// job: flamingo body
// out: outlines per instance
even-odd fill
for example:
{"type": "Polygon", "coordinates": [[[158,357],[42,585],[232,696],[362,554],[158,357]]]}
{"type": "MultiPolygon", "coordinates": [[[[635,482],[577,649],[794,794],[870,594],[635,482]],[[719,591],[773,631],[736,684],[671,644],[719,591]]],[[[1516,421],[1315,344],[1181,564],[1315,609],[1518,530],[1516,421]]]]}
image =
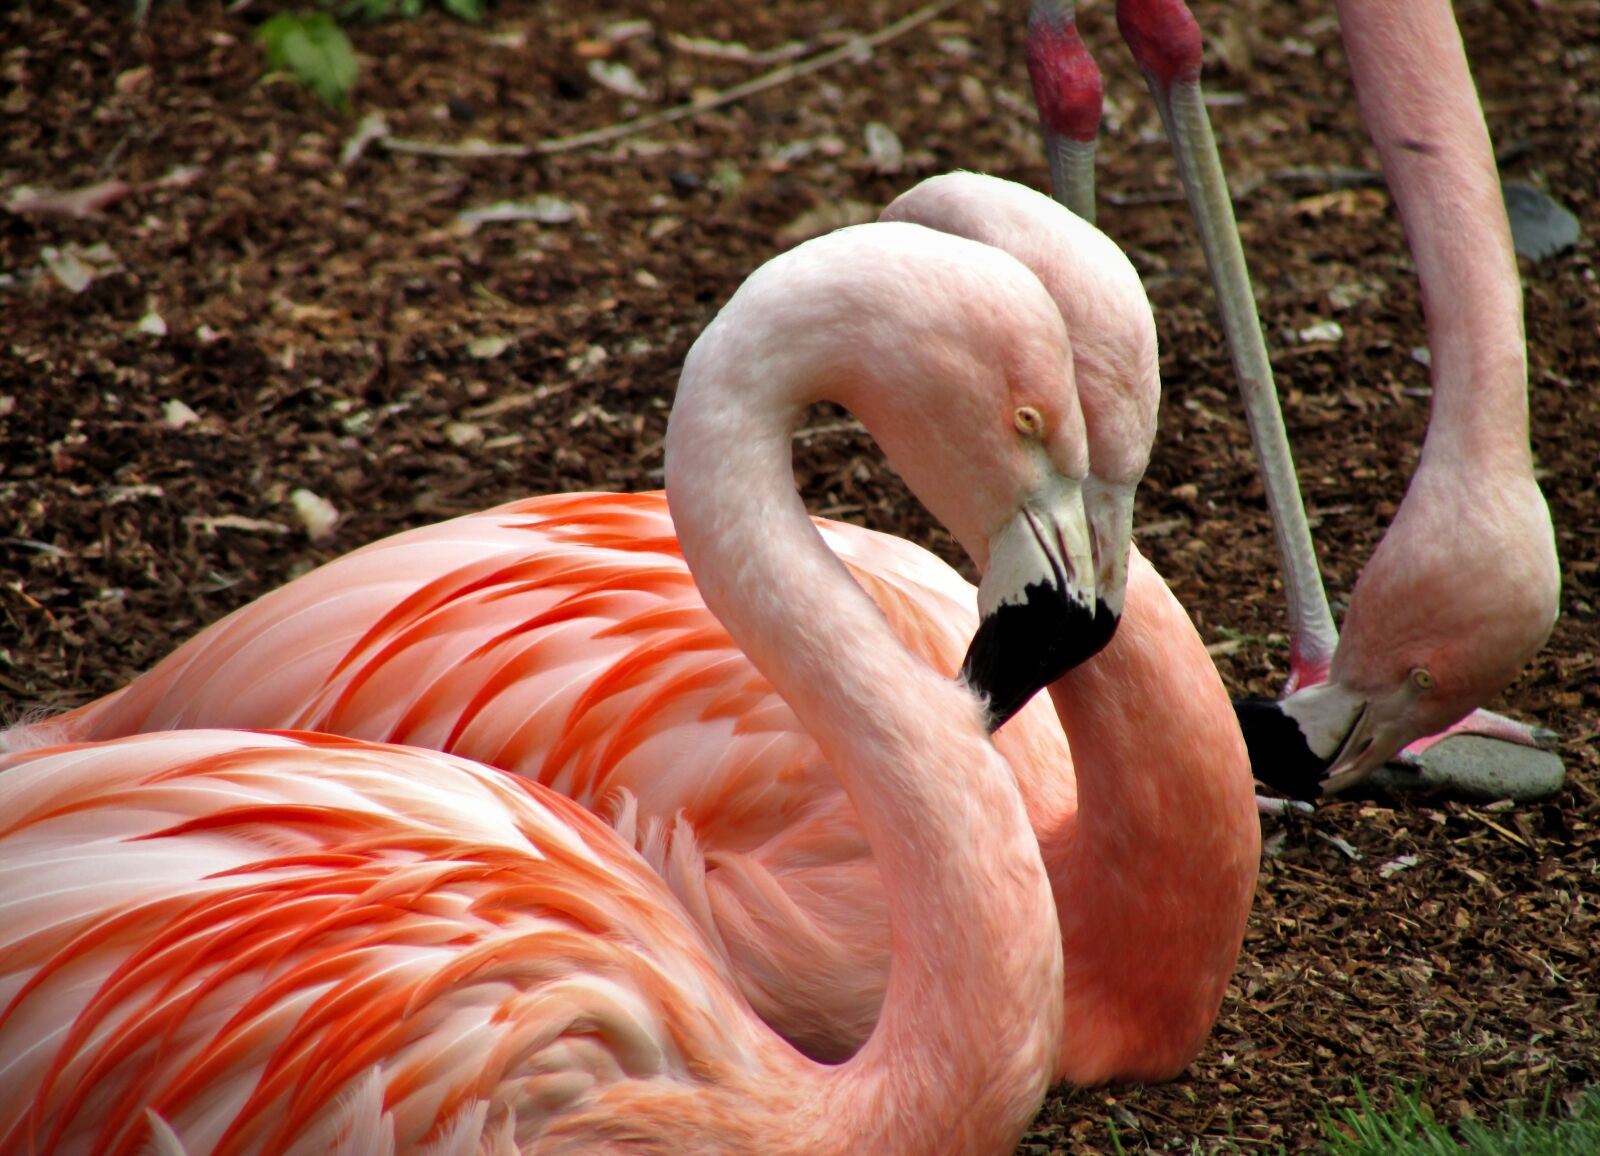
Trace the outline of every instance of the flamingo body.
{"type": "MultiPolygon", "coordinates": [[[[393,536],[342,557],[228,616],[123,690],[50,722],[38,738],[73,742],[200,726],[311,730],[448,751],[519,774],[614,816],[730,957],[750,1002],[787,1038],[818,1057],[840,1058],[859,1047],[877,1017],[887,960],[883,900],[864,841],[833,771],[806,730],[707,609],[685,565],[664,496],[592,493],[529,499],[393,536]]],[[[900,539],[819,519],[817,525],[910,648],[949,677],[977,623],[973,588],[932,555],[900,539]]],[[[1014,759],[1070,767],[1062,733],[1040,702],[997,738],[1014,759]]]]}
{"type": "MultiPolygon", "coordinates": [[[[1040,1102],[1061,1045],[1063,966],[1049,880],[1013,771],[989,741],[981,698],[907,649],[810,520],[792,486],[788,433],[807,405],[833,399],[856,412],[886,447],[929,446],[902,417],[960,428],[934,443],[955,455],[946,469],[915,461],[935,489],[970,471],[965,529],[1005,544],[1021,525],[1083,523],[1075,482],[1085,471],[1066,334],[1047,294],[1021,265],[990,249],[909,226],[884,224],[843,231],[778,257],[749,279],[691,350],[668,429],[666,471],[678,541],[704,603],[685,615],[606,552],[620,542],[660,569],[662,500],[600,499],[587,530],[608,539],[543,607],[549,652],[533,664],[560,683],[566,622],[599,638],[654,614],[666,651],[679,644],[670,624],[687,616],[714,647],[734,639],[745,668],[730,686],[787,708],[824,757],[881,886],[887,975],[872,1032],[848,1062],[824,1067],[803,1057],[752,1014],[693,910],[631,846],[566,796],[448,755],[321,736],[183,730],[12,754],[0,773],[0,1144],[60,1152],[636,1152],[995,1154],[1010,1152],[1040,1102]],[[847,347],[848,376],[819,375],[815,358],[847,347]],[[793,319],[817,345],[784,346],[773,328],[793,319]],[[908,282],[940,287],[921,299],[888,290],[908,282]],[[1011,418],[1021,405],[1037,420],[1024,431],[1011,418]],[[931,387],[940,405],[908,407],[931,387]]],[[[443,528],[438,578],[356,631],[386,652],[426,654],[427,631],[398,646],[409,615],[450,624],[448,590],[475,589],[509,566],[508,595],[550,576],[511,557],[463,559],[467,525],[443,528]]],[[[363,601],[335,589],[274,646],[265,629],[232,660],[273,693],[315,668],[330,676],[325,637],[363,601]]],[[[1048,599],[1085,606],[1085,589],[1064,576],[1084,562],[1056,534],[1039,542],[1038,567],[1017,564],[985,587],[993,601],[1048,599]]],[[[631,649],[589,686],[602,701],[650,663],[631,649]]],[[[494,594],[463,600],[456,625],[479,631],[494,594]]],[[[434,687],[422,664],[405,667],[422,702],[434,687]]],[[[544,527],[559,544],[577,498],[544,527]]],[[[393,584],[393,556],[366,578],[393,584]]],[[[225,677],[196,662],[191,678],[225,677]]]]}
{"type": "MultiPolygon", "coordinates": [[[[736,803],[754,768],[777,764],[777,781],[804,784],[816,748],[706,607],[686,567],[663,494],[580,493],[531,498],[393,536],[346,555],[221,620],[125,689],[47,723],[42,736],[73,742],[201,725],[316,730],[453,751],[545,784],[593,808],[621,788],[632,792],[647,813],[685,808],[692,824],[746,845],[766,836],[787,817],[736,803]]],[[[934,666],[951,674],[976,623],[972,587],[932,555],[902,540],[841,523],[817,520],[825,539],[874,596],[901,638],[934,666]]]]}
{"type": "MultiPolygon", "coordinates": [[[[530,499],[394,536],[342,557],[221,620],[126,689],[47,723],[51,741],[91,741],[140,732],[215,725],[314,730],[443,750],[515,772],[607,815],[667,881],[761,1017],[808,1055],[832,1061],[853,1054],[871,1030],[883,998],[889,955],[883,888],[849,801],[815,740],[707,610],[683,560],[661,495],[573,494],[530,499]]],[[[1093,737],[1109,744],[1107,773],[1139,776],[1155,750],[1180,801],[1158,797],[1106,824],[1145,864],[1114,889],[1095,879],[1117,853],[1066,854],[1081,825],[1075,767],[1094,743],[1086,732],[1073,748],[1044,698],[1034,700],[993,737],[1017,774],[1063,910],[1077,912],[1068,972],[1076,976],[1075,1033],[1060,1070],[1080,1082],[1173,1076],[1199,1052],[1217,1012],[1244,932],[1259,838],[1247,805],[1234,798],[1250,781],[1226,692],[1185,613],[1139,554],[1130,556],[1126,619],[1105,653],[1075,678],[1095,681],[1065,706],[1082,714],[1108,699],[1093,737]],[[1136,720],[1155,708],[1167,713],[1171,734],[1154,738],[1136,720]],[[1155,841],[1141,825],[1152,811],[1167,815],[1155,841]]],[[[977,621],[973,588],[936,558],[900,539],[818,519],[825,540],[873,597],[897,635],[936,670],[952,675],[977,621]]]]}
{"type": "MultiPolygon", "coordinates": [[[[587,494],[533,499],[397,536],[339,559],[215,624],[123,691],[9,740],[108,738],[143,730],[214,725],[316,729],[442,748],[517,772],[613,816],[696,920],[760,1015],[812,1057],[839,1059],[861,1047],[882,1007],[890,960],[886,889],[834,763],[794,705],[760,676],[705,606],[679,555],[675,527],[660,497],[587,494]]],[[[1056,1072],[1079,1083],[1172,1077],[1195,1056],[1214,1020],[1242,938],[1260,847],[1246,757],[1230,702],[1193,626],[1149,565],[1126,545],[1127,517],[1115,517],[1095,550],[1100,571],[1128,589],[1125,622],[1104,652],[1052,689],[1053,705],[1034,701],[994,736],[1015,775],[1053,885],[1068,971],[1066,1022],[1073,1024],[1056,1072]]],[[[922,549],[856,527],[812,522],[903,645],[948,678],[978,624],[972,588],[922,549]]],[[[1145,411],[1139,396],[1117,405],[1112,377],[1154,385],[1151,319],[1119,299],[1099,315],[1129,319],[1128,348],[1118,351],[1110,334],[1084,337],[1105,413],[1145,411]]],[[[912,470],[912,484],[980,561],[986,534],[969,509],[992,482],[912,470]]],[[[925,455],[931,437],[907,423],[957,409],[925,395],[867,421],[900,466],[925,455]]],[[[1087,260],[1052,267],[1058,329],[1073,271],[1084,296],[1070,307],[1089,318],[1110,284],[1143,300],[1136,276],[1096,279],[1087,260]]],[[[903,338],[934,356],[947,356],[948,334],[920,343],[914,331],[903,338]]],[[[1114,479],[1130,491],[1140,460],[1125,455],[1114,479]]],[[[1009,260],[992,247],[948,238],[964,252],[1009,260]]],[[[1016,217],[1037,205],[1063,212],[1036,195],[1016,201],[1016,217]]],[[[998,184],[967,177],[944,190],[998,184]]],[[[925,394],[935,374],[912,374],[925,394]]],[[[1050,426],[1071,430],[1065,407],[1050,426]]]]}

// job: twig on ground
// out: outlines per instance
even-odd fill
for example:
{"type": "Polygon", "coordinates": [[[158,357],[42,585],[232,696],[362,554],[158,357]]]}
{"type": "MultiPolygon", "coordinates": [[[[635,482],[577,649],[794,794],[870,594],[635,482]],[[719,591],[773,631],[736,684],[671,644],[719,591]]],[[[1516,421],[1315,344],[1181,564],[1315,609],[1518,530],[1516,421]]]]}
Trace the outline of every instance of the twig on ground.
{"type": "Polygon", "coordinates": [[[854,39],[836,48],[795,64],[787,65],[701,100],[697,100],[606,127],[565,137],[545,139],[532,146],[532,152],[543,155],[565,152],[613,141],[724,106],[826,68],[868,50],[882,45],[923,25],[957,4],[961,0],[935,0],[906,17],[871,34],[854,39]]]}
{"type": "Polygon", "coordinates": [[[471,159],[501,157],[520,158],[525,157],[538,150],[529,146],[491,142],[476,138],[457,143],[433,142],[379,135],[374,138],[385,150],[392,152],[452,159],[471,159]]]}
{"type": "Polygon", "coordinates": [[[811,45],[802,41],[790,42],[773,49],[762,51],[751,50],[743,44],[672,33],[666,37],[672,48],[687,55],[742,64],[769,65],[802,57],[811,49],[811,45]]]}

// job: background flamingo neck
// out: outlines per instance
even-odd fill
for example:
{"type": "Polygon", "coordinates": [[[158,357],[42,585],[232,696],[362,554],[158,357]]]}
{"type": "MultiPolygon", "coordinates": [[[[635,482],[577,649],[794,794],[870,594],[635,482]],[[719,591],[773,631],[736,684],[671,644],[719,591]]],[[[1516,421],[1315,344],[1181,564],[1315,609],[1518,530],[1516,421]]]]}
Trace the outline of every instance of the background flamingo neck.
{"type": "Polygon", "coordinates": [[[986,739],[977,700],[906,652],[879,611],[822,541],[795,491],[789,463],[789,431],[806,397],[762,401],[759,385],[691,382],[688,369],[668,428],[667,465],[669,498],[682,546],[708,606],[816,738],[857,808],[889,899],[893,962],[882,1017],[865,1047],[847,1065],[811,1071],[821,1086],[807,1115],[794,1124],[811,1152],[872,1150],[861,1137],[877,1134],[903,1152],[991,1151],[1014,1140],[1040,1100],[1059,1035],[1059,965],[1051,898],[1037,847],[1009,770],[986,739]]]}
{"type": "Polygon", "coordinates": [[[1526,463],[1528,455],[1525,342],[1520,284],[1493,153],[1449,0],[1422,0],[1398,6],[1385,0],[1339,0],[1342,31],[1364,119],[1373,138],[1416,264],[1427,324],[1434,388],[1428,443],[1435,453],[1445,449],[1488,463],[1526,463]]]}
{"type": "Polygon", "coordinates": [[[1071,745],[1079,800],[1073,823],[1043,848],[1058,900],[1065,967],[1065,1012],[1075,1031],[1064,1041],[1061,1073],[1074,1082],[1095,1083],[1111,1078],[1169,1079],[1197,1055],[1215,1017],[1239,951],[1259,861],[1259,831],[1248,759],[1228,696],[1187,616],[1142,558],[1134,554],[1124,618],[1107,649],[1051,686],[1050,694],[1071,745]]]}

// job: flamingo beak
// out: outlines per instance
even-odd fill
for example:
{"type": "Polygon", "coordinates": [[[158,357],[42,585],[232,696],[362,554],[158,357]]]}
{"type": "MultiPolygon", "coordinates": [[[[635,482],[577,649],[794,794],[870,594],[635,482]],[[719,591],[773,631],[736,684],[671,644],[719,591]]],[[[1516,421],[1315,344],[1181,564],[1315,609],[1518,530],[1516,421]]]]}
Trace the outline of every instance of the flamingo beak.
{"type": "Polygon", "coordinates": [[[999,728],[1039,690],[1097,652],[1108,638],[1097,615],[1093,551],[1080,482],[1052,472],[1026,500],[1015,516],[990,541],[989,562],[978,591],[980,622],[962,667],[963,677],[973,690],[986,699],[990,732],[999,728]]]}
{"type": "Polygon", "coordinates": [[[1106,482],[1091,475],[1083,485],[1083,500],[1090,533],[1095,571],[1096,621],[1095,627],[1100,639],[1097,650],[1109,643],[1121,618],[1127,584],[1136,484],[1106,482]]]}
{"type": "Polygon", "coordinates": [[[1422,732],[1411,721],[1411,710],[1420,692],[1409,680],[1388,694],[1367,696],[1333,681],[1302,688],[1282,700],[1244,699],[1234,702],[1256,779],[1293,798],[1307,800],[1334,794],[1366,778],[1422,732]]]}

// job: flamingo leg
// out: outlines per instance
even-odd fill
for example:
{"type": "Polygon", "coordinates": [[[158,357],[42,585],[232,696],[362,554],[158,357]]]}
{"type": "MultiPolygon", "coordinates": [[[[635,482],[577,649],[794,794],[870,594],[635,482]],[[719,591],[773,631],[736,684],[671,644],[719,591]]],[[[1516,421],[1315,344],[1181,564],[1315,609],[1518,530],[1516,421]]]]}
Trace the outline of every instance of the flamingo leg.
{"type": "Polygon", "coordinates": [[[1547,728],[1530,725],[1486,709],[1478,709],[1443,731],[1420,739],[1403,749],[1394,761],[1403,765],[1414,765],[1422,754],[1441,740],[1459,735],[1473,735],[1521,746],[1548,750],[1554,747],[1560,737],[1558,733],[1547,728]]]}
{"type": "Polygon", "coordinates": [[[1027,36],[1027,62],[1036,105],[1039,112],[1054,199],[1091,225],[1095,219],[1095,148],[1103,101],[1103,84],[1099,70],[1078,33],[1075,20],[1076,0],[1033,0],[1027,36]]]}
{"type": "Polygon", "coordinates": [[[1311,537],[1234,214],[1200,84],[1201,40],[1198,26],[1183,0],[1118,0],[1118,25],[1154,96],[1174,152],[1214,286],[1243,401],[1285,575],[1291,636],[1290,677],[1284,693],[1325,679],[1338,639],[1311,537]]]}
{"type": "Polygon", "coordinates": [[[1314,812],[1315,808],[1311,803],[1298,800],[1265,796],[1257,794],[1255,798],[1258,814],[1276,817],[1282,817],[1291,814],[1309,814],[1314,812]]]}

